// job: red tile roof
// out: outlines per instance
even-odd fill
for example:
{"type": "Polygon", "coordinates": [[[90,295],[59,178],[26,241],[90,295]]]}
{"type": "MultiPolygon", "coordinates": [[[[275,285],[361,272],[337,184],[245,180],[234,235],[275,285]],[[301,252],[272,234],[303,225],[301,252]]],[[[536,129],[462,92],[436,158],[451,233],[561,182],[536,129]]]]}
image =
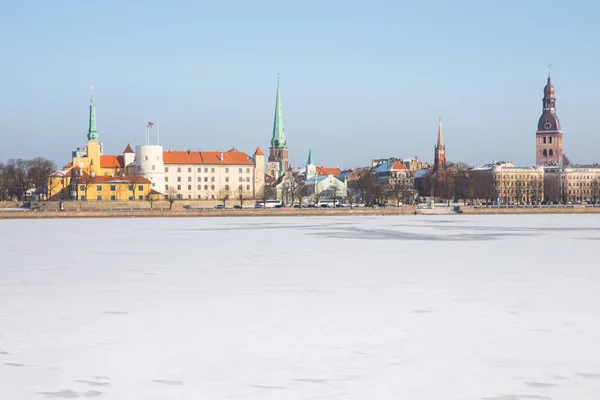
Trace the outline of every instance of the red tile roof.
{"type": "Polygon", "coordinates": [[[165,151],[163,154],[163,158],[164,164],[186,164],[221,165],[254,165],[247,154],[239,151],[219,152],[197,152],[175,151],[165,151]]]}
{"type": "Polygon", "coordinates": [[[392,170],[404,170],[408,171],[408,169],[402,162],[398,161],[396,161],[392,167],[392,170]]]}
{"type": "Polygon", "coordinates": [[[342,171],[338,168],[330,168],[318,167],[316,168],[318,176],[327,176],[330,174],[334,175],[332,176],[337,176],[341,174],[342,171]]]}
{"type": "Polygon", "coordinates": [[[143,184],[147,184],[152,183],[148,179],[142,176],[96,176],[92,178],[91,183],[126,183],[143,184]]]}
{"type": "Polygon", "coordinates": [[[264,156],[264,154],[260,147],[257,147],[257,148],[254,154],[256,155],[263,156],[264,156]]]}
{"type": "Polygon", "coordinates": [[[100,167],[103,168],[124,168],[124,163],[123,156],[103,155],[101,156],[100,157],[100,167]]]}

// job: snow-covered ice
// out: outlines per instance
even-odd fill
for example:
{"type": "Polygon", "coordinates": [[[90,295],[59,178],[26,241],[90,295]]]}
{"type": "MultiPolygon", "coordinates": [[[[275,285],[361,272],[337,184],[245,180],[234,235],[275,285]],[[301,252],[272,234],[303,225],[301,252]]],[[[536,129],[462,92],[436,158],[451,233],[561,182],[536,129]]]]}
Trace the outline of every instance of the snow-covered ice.
{"type": "Polygon", "coordinates": [[[259,218],[0,220],[0,400],[85,398],[114,399],[293,399],[511,400],[528,399],[596,400],[600,393],[600,215],[547,215],[543,216],[259,218]]]}

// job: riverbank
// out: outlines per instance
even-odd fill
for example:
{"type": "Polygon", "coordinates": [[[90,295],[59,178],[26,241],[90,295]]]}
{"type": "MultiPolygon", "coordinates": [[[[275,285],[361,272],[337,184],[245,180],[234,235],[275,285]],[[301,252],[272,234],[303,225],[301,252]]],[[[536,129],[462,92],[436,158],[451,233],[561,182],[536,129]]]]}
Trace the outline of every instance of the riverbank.
{"type": "MultiPolygon", "coordinates": [[[[39,219],[72,218],[162,218],[177,217],[181,218],[198,217],[273,217],[296,216],[386,216],[413,215],[458,215],[453,213],[449,213],[445,207],[438,210],[418,209],[412,205],[403,207],[372,208],[314,208],[298,209],[292,208],[270,209],[187,209],[179,208],[171,210],[167,208],[143,208],[91,210],[68,210],[62,211],[43,209],[32,210],[24,209],[0,209],[0,219],[39,219]]],[[[570,207],[520,208],[496,208],[488,207],[476,208],[462,205],[460,215],[497,215],[520,214],[600,214],[600,207],[574,206],[570,207]]]]}

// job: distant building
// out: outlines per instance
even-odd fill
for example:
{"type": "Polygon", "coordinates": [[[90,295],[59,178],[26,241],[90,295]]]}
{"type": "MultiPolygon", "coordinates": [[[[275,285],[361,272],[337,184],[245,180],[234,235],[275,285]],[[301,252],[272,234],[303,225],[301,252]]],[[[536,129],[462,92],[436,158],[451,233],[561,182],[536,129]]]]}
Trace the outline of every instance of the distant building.
{"type": "Polygon", "coordinates": [[[591,165],[563,166],[548,166],[544,167],[545,199],[550,202],[559,202],[563,203],[572,202],[596,202],[600,201],[600,165],[595,164],[591,165]]]}
{"type": "Polygon", "coordinates": [[[547,84],[544,89],[543,106],[542,114],[539,119],[536,134],[536,165],[563,165],[563,146],[562,142],[563,134],[559,119],[556,113],[556,106],[555,89],[551,82],[551,78],[549,73],[547,80],[547,84]]]}
{"type": "Polygon", "coordinates": [[[473,192],[472,197],[493,202],[508,203],[536,203],[544,200],[544,170],[541,166],[531,167],[517,167],[509,162],[495,162],[493,163],[484,165],[473,168],[469,170],[469,175],[471,179],[473,192]]]}
{"type": "Polygon", "coordinates": [[[446,169],[446,159],[445,146],[443,142],[442,131],[442,123],[440,118],[438,122],[438,131],[437,142],[435,147],[433,172],[437,173],[446,169]]]}

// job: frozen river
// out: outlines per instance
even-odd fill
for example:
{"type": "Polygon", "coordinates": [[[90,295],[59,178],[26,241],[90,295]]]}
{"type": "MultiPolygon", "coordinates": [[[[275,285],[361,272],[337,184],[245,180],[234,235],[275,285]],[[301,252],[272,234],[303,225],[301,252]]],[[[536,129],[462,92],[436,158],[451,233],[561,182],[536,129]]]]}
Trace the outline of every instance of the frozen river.
{"type": "Polygon", "coordinates": [[[136,400],[230,399],[517,400],[597,400],[600,390],[600,215],[401,217],[127,219],[0,221],[0,396],[2,400],[84,398],[136,400]]]}

